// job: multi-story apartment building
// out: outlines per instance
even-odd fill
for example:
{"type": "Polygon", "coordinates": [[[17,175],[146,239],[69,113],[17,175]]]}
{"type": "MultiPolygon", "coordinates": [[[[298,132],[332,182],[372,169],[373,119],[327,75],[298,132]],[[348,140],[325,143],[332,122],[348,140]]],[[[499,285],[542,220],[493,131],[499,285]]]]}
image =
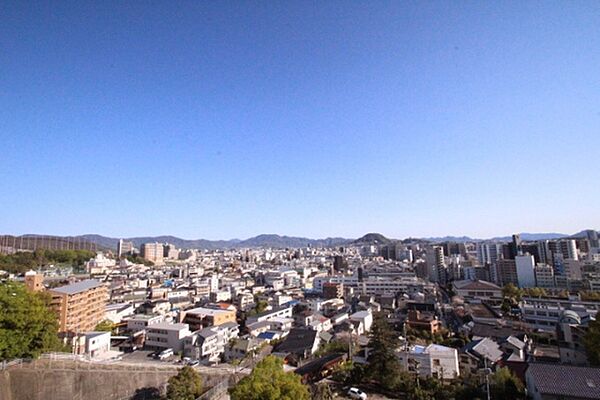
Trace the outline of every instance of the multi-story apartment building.
{"type": "Polygon", "coordinates": [[[153,263],[159,265],[163,264],[164,258],[164,252],[163,245],[159,243],[144,243],[141,247],[141,255],[144,259],[153,263]]]}
{"type": "Polygon", "coordinates": [[[117,256],[119,257],[133,253],[134,247],[133,242],[120,239],[117,245],[117,256]]]}
{"type": "Polygon", "coordinates": [[[200,307],[198,308],[190,309],[182,312],[180,316],[181,321],[189,325],[194,330],[205,328],[211,326],[218,326],[230,322],[236,322],[236,312],[233,310],[213,308],[200,307]]]}
{"type": "Polygon", "coordinates": [[[191,332],[188,325],[180,323],[171,324],[164,322],[154,324],[147,327],[146,340],[145,344],[146,348],[154,350],[159,350],[171,348],[176,352],[183,350],[185,338],[191,335],[191,332]]]}
{"type": "Polygon", "coordinates": [[[423,377],[431,377],[448,380],[457,378],[460,374],[458,353],[456,349],[436,344],[431,344],[427,346],[417,345],[413,346],[408,350],[400,352],[398,355],[400,362],[404,367],[407,370],[423,377]]]}
{"type": "Polygon", "coordinates": [[[395,278],[385,277],[371,276],[361,279],[357,276],[318,276],[313,279],[313,288],[318,291],[323,291],[323,285],[325,282],[340,283],[346,287],[351,288],[363,294],[372,295],[389,293],[392,294],[400,291],[406,293],[412,293],[423,292],[425,288],[433,289],[436,286],[413,275],[411,276],[399,276],[395,278]]]}
{"type": "Polygon", "coordinates": [[[553,267],[549,265],[542,263],[538,263],[535,267],[535,279],[537,287],[547,288],[551,288],[555,286],[554,271],[553,267]]]}
{"type": "Polygon", "coordinates": [[[516,285],[518,285],[518,279],[517,274],[516,263],[514,259],[499,259],[496,264],[496,271],[497,283],[502,286],[506,285],[509,283],[516,285]]]}
{"type": "Polygon", "coordinates": [[[65,333],[70,332],[74,333],[85,332],[94,330],[95,326],[105,318],[105,309],[108,298],[107,288],[103,283],[96,280],[85,280],[73,284],[48,290],[51,296],[51,308],[58,314],[59,324],[59,333],[65,333]]]}

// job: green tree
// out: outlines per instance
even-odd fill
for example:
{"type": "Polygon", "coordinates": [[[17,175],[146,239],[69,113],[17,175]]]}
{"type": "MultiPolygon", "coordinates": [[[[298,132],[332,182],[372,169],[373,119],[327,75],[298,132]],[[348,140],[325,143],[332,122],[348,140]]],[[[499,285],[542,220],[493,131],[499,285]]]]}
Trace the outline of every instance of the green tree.
{"type": "Polygon", "coordinates": [[[251,374],[242,379],[237,385],[230,389],[230,395],[232,400],[307,400],[311,397],[307,385],[302,384],[300,376],[294,373],[286,373],[283,369],[283,362],[278,358],[274,356],[268,356],[259,362],[253,370],[251,374]]]}
{"type": "Polygon", "coordinates": [[[588,329],[583,339],[587,354],[588,360],[592,365],[596,366],[600,366],[600,320],[597,319],[590,322],[588,326],[588,329]]]}
{"type": "Polygon", "coordinates": [[[61,347],[57,334],[58,324],[56,314],[48,308],[49,296],[44,293],[28,291],[23,284],[12,282],[0,284],[0,360],[6,360],[16,358],[34,358],[46,351],[55,350],[61,347]]]}
{"type": "Polygon", "coordinates": [[[400,372],[402,368],[396,355],[396,351],[399,346],[399,341],[397,333],[393,331],[384,316],[379,315],[375,315],[374,322],[372,326],[369,346],[371,349],[368,359],[367,375],[373,380],[378,381],[386,390],[392,390],[398,386],[401,382],[401,376],[400,372]]]}
{"type": "Polygon", "coordinates": [[[518,303],[521,299],[523,292],[523,291],[511,283],[507,283],[502,289],[502,293],[503,297],[510,299],[513,303],[518,303]]]}
{"type": "Polygon", "coordinates": [[[319,383],[314,386],[312,390],[311,397],[312,400],[333,400],[334,398],[334,394],[329,384],[325,383],[319,383]]]}
{"type": "Polygon", "coordinates": [[[337,353],[348,353],[349,349],[349,343],[341,340],[335,340],[328,343],[323,343],[320,347],[315,354],[318,358],[326,355],[337,353]]]}
{"type": "Polygon", "coordinates": [[[202,394],[203,383],[200,375],[196,370],[189,366],[185,366],[179,371],[177,375],[171,377],[168,381],[167,392],[166,396],[168,400],[194,400],[202,394]]]}
{"type": "Polygon", "coordinates": [[[507,368],[505,367],[498,370],[490,376],[490,390],[492,398],[497,399],[524,399],[525,395],[524,384],[507,368]]]}
{"type": "Polygon", "coordinates": [[[105,332],[112,331],[112,329],[114,325],[112,321],[107,319],[108,320],[104,320],[97,324],[94,330],[96,331],[100,331],[105,332]]]}

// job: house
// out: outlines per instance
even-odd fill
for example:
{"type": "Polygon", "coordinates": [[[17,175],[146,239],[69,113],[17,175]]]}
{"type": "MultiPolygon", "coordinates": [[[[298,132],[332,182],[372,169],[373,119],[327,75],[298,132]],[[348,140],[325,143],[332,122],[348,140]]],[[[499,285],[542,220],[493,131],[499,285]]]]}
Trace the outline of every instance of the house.
{"type": "Polygon", "coordinates": [[[260,345],[265,342],[257,338],[249,337],[251,338],[237,338],[233,341],[228,344],[225,348],[225,356],[226,360],[242,359],[255,352],[259,349],[260,345]]]}
{"type": "Polygon", "coordinates": [[[319,346],[320,341],[317,331],[309,329],[302,329],[296,328],[291,330],[283,342],[275,347],[274,352],[286,354],[293,354],[300,358],[306,358],[315,353],[319,346]]]}
{"type": "Polygon", "coordinates": [[[492,368],[497,363],[502,360],[504,354],[500,348],[499,344],[488,338],[481,339],[472,341],[462,348],[460,354],[460,368],[463,373],[476,373],[484,368],[492,368]]]}
{"type": "Polygon", "coordinates": [[[409,310],[407,317],[405,322],[408,328],[418,330],[424,330],[432,334],[439,332],[442,328],[442,324],[434,313],[430,312],[423,312],[415,310],[409,310]]]}
{"type": "Polygon", "coordinates": [[[164,322],[165,317],[161,315],[153,315],[137,314],[127,319],[127,330],[134,332],[141,331],[147,329],[147,327],[164,322]]]}
{"type": "Polygon", "coordinates": [[[372,309],[368,309],[364,311],[359,311],[350,315],[348,319],[352,322],[358,323],[362,325],[362,332],[359,332],[359,334],[363,334],[369,332],[373,323],[373,316],[371,310],[372,309]]]}
{"type": "Polygon", "coordinates": [[[152,350],[159,350],[171,348],[175,352],[183,351],[184,338],[191,335],[191,332],[188,324],[178,323],[172,324],[161,322],[147,327],[147,331],[145,347],[152,350]]]}
{"type": "Polygon", "coordinates": [[[246,321],[247,324],[251,324],[256,322],[267,321],[276,318],[292,318],[292,314],[293,308],[290,304],[286,306],[278,307],[271,310],[265,311],[253,316],[249,316],[246,321]]]}
{"type": "Polygon", "coordinates": [[[585,399],[600,399],[600,369],[596,368],[572,366],[567,365],[531,363],[525,373],[527,390],[528,396],[534,400],[585,399]]]}
{"type": "Polygon", "coordinates": [[[114,304],[110,304],[105,307],[105,318],[111,321],[116,324],[122,322],[123,318],[130,315],[134,313],[134,306],[130,303],[118,303],[114,304]]]}
{"type": "Polygon", "coordinates": [[[85,354],[86,354],[93,358],[97,357],[110,351],[111,341],[111,332],[87,332],[85,335],[85,354]]]}
{"type": "Polygon", "coordinates": [[[312,382],[316,382],[329,376],[339,364],[346,360],[347,356],[345,353],[333,353],[307,363],[297,368],[294,372],[302,377],[302,381],[305,383],[312,382]]]}
{"type": "Polygon", "coordinates": [[[409,349],[398,354],[400,362],[406,370],[413,372],[423,377],[430,377],[446,379],[456,379],[460,374],[458,353],[456,349],[436,344],[431,344],[427,346],[415,345],[409,349]]]}
{"type": "Polygon", "coordinates": [[[203,362],[218,362],[224,354],[226,347],[232,339],[237,338],[239,333],[238,324],[234,322],[228,322],[220,325],[208,327],[193,333],[184,339],[184,356],[188,357],[194,360],[199,360],[203,362]]]}

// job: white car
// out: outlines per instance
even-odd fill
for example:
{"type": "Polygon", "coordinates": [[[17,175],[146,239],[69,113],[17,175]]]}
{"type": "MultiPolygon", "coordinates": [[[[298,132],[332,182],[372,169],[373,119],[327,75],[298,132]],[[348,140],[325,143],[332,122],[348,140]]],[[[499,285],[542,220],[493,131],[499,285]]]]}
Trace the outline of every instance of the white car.
{"type": "Polygon", "coordinates": [[[350,388],[347,393],[349,397],[353,399],[366,400],[367,398],[367,394],[357,388],[350,388]]]}

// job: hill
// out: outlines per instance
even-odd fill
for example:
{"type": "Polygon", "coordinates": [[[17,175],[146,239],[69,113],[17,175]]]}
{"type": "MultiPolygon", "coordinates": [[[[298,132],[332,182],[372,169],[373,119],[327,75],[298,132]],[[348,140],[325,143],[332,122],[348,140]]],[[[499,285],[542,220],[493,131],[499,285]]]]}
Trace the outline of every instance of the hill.
{"type": "Polygon", "coordinates": [[[355,245],[386,245],[392,243],[392,240],[378,233],[368,233],[362,237],[353,241],[352,244],[355,245]]]}

